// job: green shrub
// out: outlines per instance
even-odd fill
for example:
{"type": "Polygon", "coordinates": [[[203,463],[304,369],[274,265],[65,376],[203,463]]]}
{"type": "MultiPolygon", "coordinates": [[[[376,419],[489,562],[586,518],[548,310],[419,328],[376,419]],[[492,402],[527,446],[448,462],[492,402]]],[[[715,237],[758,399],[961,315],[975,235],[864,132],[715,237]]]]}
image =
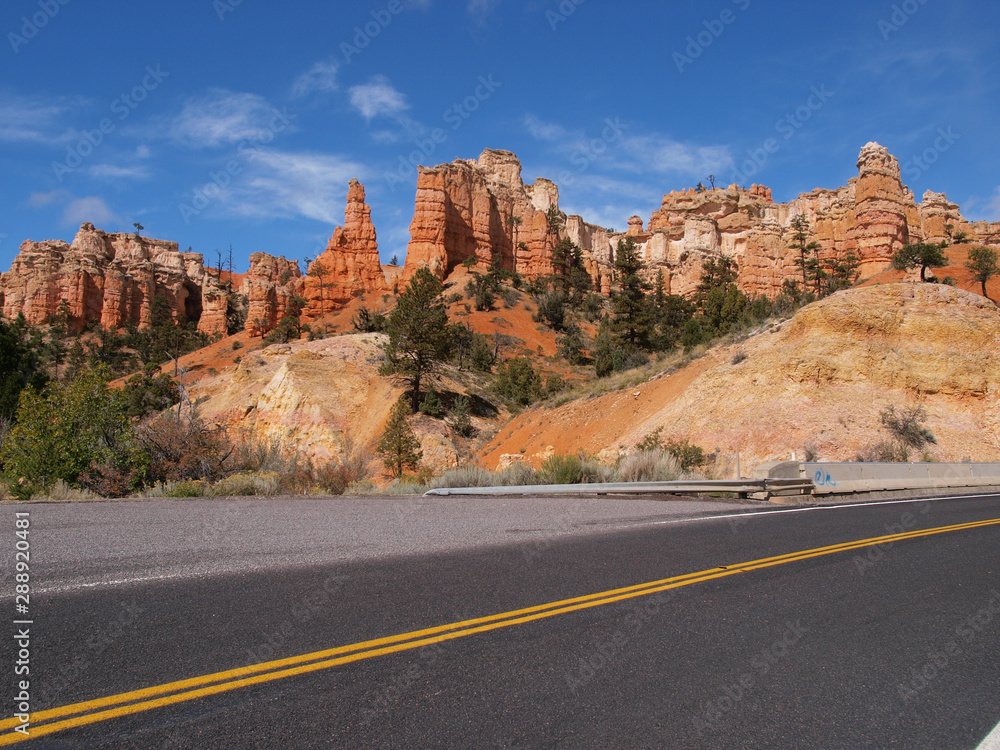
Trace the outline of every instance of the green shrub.
{"type": "Polygon", "coordinates": [[[546,484],[573,484],[580,483],[582,474],[582,462],[579,456],[568,454],[554,454],[544,460],[538,472],[539,480],[546,484]]]}
{"type": "Polygon", "coordinates": [[[212,487],[212,495],[221,497],[230,496],[272,496],[278,494],[280,483],[280,478],[276,473],[270,472],[266,473],[242,472],[227,477],[216,482],[212,487]]]}
{"type": "Polygon", "coordinates": [[[440,419],[443,413],[443,405],[436,391],[432,386],[427,391],[424,398],[419,407],[419,412],[436,419],[440,419]]]}
{"type": "Polygon", "coordinates": [[[201,480],[186,480],[178,482],[168,483],[164,485],[163,496],[170,498],[189,498],[204,497],[212,494],[211,487],[205,482],[201,480]]]}
{"type": "Polygon", "coordinates": [[[448,412],[447,418],[450,425],[455,432],[465,437],[470,437],[474,431],[474,427],[471,420],[471,405],[467,396],[463,395],[459,395],[455,400],[453,406],[448,412]]]}
{"type": "Polygon", "coordinates": [[[541,396],[543,388],[541,379],[529,360],[523,357],[514,357],[499,368],[494,387],[496,393],[517,403],[525,406],[534,402],[541,396]]]}
{"type": "Polygon", "coordinates": [[[682,470],[689,471],[705,464],[707,460],[705,452],[702,448],[691,444],[688,440],[681,441],[667,441],[664,446],[665,451],[675,457],[679,463],[682,470]]]}

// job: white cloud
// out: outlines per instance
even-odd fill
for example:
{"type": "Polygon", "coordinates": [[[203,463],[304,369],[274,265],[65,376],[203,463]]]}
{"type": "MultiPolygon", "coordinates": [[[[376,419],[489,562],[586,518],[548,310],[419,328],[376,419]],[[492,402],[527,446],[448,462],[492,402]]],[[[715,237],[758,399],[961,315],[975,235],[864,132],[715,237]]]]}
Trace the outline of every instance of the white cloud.
{"type": "Polygon", "coordinates": [[[329,92],[337,89],[336,75],[338,70],[337,63],[330,61],[321,61],[316,63],[306,72],[297,77],[292,88],[292,93],[298,97],[303,97],[315,92],[329,92]]]}
{"type": "Polygon", "coordinates": [[[89,170],[91,175],[98,178],[107,179],[148,179],[150,175],[148,169],[143,166],[138,166],[126,167],[109,164],[99,164],[94,166],[89,170]]]}
{"type": "Polygon", "coordinates": [[[29,207],[36,208],[42,207],[67,200],[71,197],[69,193],[64,190],[54,190],[47,193],[36,192],[31,194],[28,199],[27,203],[29,207]]]}
{"type": "Polygon", "coordinates": [[[135,154],[136,158],[143,159],[149,158],[151,155],[151,151],[148,146],[142,144],[137,147],[135,154]]]}
{"type": "Polygon", "coordinates": [[[544,121],[532,114],[527,114],[522,119],[522,123],[530,135],[537,140],[548,141],[554,141],[565,140],[571,137],[568,131],[562,126],[557,124],[544,121]]]}
{"type": "Polygon", "coordinates": [[[369,83],[353,87],[349,91],[351,104],[369,121],[378,116],[390,116],[398,114],[410,108],[405,95],[394,88],[385,76],[375,76],[369,83]]]}
{"type": "Polygon", "coordinates": [[[239,93],[221,89],[211,89],[203,96],[189,99],[181,111],[168,126],[167,136],[179,144],[194,148],[218,147],[256,137],[274,128],[275,119],[281,114],[264,97],[249,93],[239,93]]]}
{"type": "Polygon", "coordinates": [[[352,177],[362,178],[364,167],[337,155],[267,150],[260,152],[248,169],[247,177],[224,194],[223,202],[227,210],[238,215],[257,218],[292,218],[303,217],[321,221],[332,226],[343,222],[344,204],[348,183],[352,177]]]}
{"type": "Polygon", "coordinates": [[[661,135],[627,137],[623,144],[623,150],[634,158],[638,167],[644,165],[656,173],[673,173],[704,179],[709,174],[718,174],[733,167],[734,161],[729,146],[704,146],[682,143],[661,135]]]}
{"type": "Polygon", "coordinates": [[[624,172],[655,175],[671,174],[704,179],[710,174],[718,174],[734,165],[730,147],[723,145],[701,145],[679,142],[665,135],[656,133],[631,135],[631,126],[617,118],[595,123],[591,129],[571,130],[560,124],[543,120],[531,113],[522,117],[522,125],[534,139],[551,144],[551,151],[564,157],[572,167],[581,167],[588,175],[598,172],[624,172]]]}
{"type": "Polygon", "coordinates": [[[72,200],[65,209],[62,216],[62,223],[68,225],[78,225],[86,222],[90,222],[98,226],[105,225],[118,220],[114,213],[100,197],[92,196],[72,200]]]}
{"type": "Polygon", "coordinates": [[[36,143],[44,145],[61,145],[77,137],[77,132],[63,123],[66,114],[86,104],[83,99],[60,97],[49,99],[39,96],[22,96],[4,91],[0,101],[0,141],[30,143],[36,143]]]}

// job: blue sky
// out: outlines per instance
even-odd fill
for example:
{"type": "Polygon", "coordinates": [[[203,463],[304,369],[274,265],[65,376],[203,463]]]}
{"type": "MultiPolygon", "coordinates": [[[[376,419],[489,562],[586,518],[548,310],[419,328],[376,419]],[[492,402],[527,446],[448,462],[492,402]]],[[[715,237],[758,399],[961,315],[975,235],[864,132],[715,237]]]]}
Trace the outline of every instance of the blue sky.
{"type": "Polygon", "coordinates": [[[619,230],[633,213],[647,220],[666,192],[706,181],[767,184],[780,202],[817,187],[838,187],[856,174],[856,155],[867,141],[879,141],[901,160],[905,181],[920,198],[926,189],[945,192],[973,219],[1000,220],[1000,51],[1000,7],[985,0],[906,0],[902,2],[730,0],[614,3],[604,0],[385,0],[353,3],[310,0],[178,0],[168,3],[111,3],[106,0],[7,0],[0,15],[0,266],[7,269],[23,239],[71,238],[83,220],[109,231],[130,231],[140,221],[147,236],[176,241],[214,260],[232,244],[236,266],[244,270],[250,252],[261,251],[297,258],[317,255],[342,217],[349,178],[365,182],[383,260],[404,256],[415,195],[414,163],[435,164],[477,156],[485,147],[513,150],[522,161],[526,183],[543,176],[560,184],[562,209],[619,230]]]}

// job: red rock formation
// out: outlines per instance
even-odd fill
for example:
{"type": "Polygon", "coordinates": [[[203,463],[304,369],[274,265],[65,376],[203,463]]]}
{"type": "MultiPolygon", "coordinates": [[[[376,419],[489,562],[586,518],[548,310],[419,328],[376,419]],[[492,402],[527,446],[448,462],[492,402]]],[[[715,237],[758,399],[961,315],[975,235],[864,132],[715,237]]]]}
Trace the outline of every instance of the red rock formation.
{"type": "Polygon", "coordinates": [[[251,335],[259,335],[276,326],[286,313],[290,299],[300,292],[301,274],[297,261],[285,259],[258,252],[250,255],[250,269],[244,278],[239,291],[248,298],[248,309],[246,329],[251,335]]]}
{"type": "Polygon", "coordinates": [[[919,207],[919,231],[918,236],[922,236],[923,241],[933,243],[950,242],[953,235],[965,232],[972,241],[976,238],[976,233],[972,225],[968,224],[961,215],[958,204],[949,202],[946,195],[928,190],[923,196],[923,200],[919,207]]]}
{"type": "Polygon", "coordinates": [[[314,319],[366,292],[386,291],[388,286],[380,264],[376,232],[371,220],[371,209],[365,202],[365,187],[356,180],[350,180],[344,226],[335,229],[326,249],[310,266],[303,280],[303,295],[307,300],[306,317],[314,319]]]}
{"type": "Polygon", "coordinates": [[[865,276],[881,271],[888,265],[894,252],[909,243],[909,226],[907,206],[913,204],[913,198],[909,199],[902,185],[898,160],[890,154],[887,149],[876,143],[869,143],[861,151],[858,162],[859,176],[855,189],[855,205],[853,227],[849,237],[856,242],[857,253],[861,262],[861,273],[865,276]]]}
{"type": "Polygon", "coordinates": [[[71,245],[62,241],[24,242],[9,271],[0,276],[4,316],[12,317],[22,312],[31,324],[44,324],[64,300],[69,306],[71,328],[82,330],[88,323],[97,322],[103,327],[149,326],[151,305],[154,296],[161,295],[167,299],[176,319],[197,321],[199,330],[209,333],[225,332],[226,292],[219,287],[217,278],[205,268],[201,254],[179,252],[176,243],[125,234],[108,234],[85,222],[71,245]]]}
{"type": "Polygon", "coordinates": [[[460,160],[433,168],[419,168],[415,212],[410,228],[411,238],[407,252],[405,278],[409,278],[421,267],[426,267],[442,278],[457,265],[473,255],[488,265],[498,253],[504,266],[531,278],[552,273],[551,255],[558,238],[549,228],[546,213],[550,206],[558,207],[558,191],[550,181],[540,179],[527,188],[520,179],[521,164],[511,152],[486,150],[477,160],[460,160]]]}

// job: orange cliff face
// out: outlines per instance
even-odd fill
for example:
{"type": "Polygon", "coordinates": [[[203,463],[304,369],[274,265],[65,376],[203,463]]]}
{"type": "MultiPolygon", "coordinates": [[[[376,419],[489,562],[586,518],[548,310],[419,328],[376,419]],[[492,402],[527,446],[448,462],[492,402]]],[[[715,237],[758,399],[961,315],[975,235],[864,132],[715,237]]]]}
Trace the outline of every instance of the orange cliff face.
{"type": "Polygon", "coordinates": [[[22,312],[31,324],[44,324],[64,300],[68,304],[71,329],[82,330],[90,323],[97,322],[103,327],[120,328],[132,325],[142,328],[150,325],[152,299],[157,295],[165,297],[176,319],[196,321],[199,330],[210,334],[226,332],[227,293],[215,270],[206,268],[201,254],[179,252],[177,243],[125,234],[108,234],[85,222],[71,244],[56,239],[40,242],[24,241],[9,271],[0,276],[0,288],[4,316],[11,318],[22,312]]]}
{"type": "Polygon", "coordinates": [[[559,214],[564,221],[558,235],[549,229],[547,212],[552,206],[558,211],[559,187],[543,178],[526,187],[521,179],[521,164],[511,152],[487,150],[476,160],[461,160],[420,170],[404,279],[412,277],[418,267],[426,267],[442,278],[468,257],[475,255],[485,264],[498,252],[504,265],[529,279],[552,274],[552,252],[560,237],[567,237],[579,246],[596,289],[608,294],[613,276],[614,254],[619,241],[629,236],[638,246],[650,281],[661,275],[667,293],[689,296],[696,290],[705,260],[726,255],[736,263],[739,287],[749,295],[777,296],[787,279],[803,283],[793,244],[792,220],[801,215],[807,218],[821,261],[837,261],[852,253],[858,258],[862,277],[872,276],[889,266],[892,254],[910,241],[943,241],[948,223],[954,232],[965,231],[981,244],[1000,241],[1000,224],[969,224],[943,194],[927,193],[921,205],[901,182],[899,162],[883,147],[870,142],[859,152],[858,177],[837,189],[817,189],[785,204],[775,203],[770,188],[760,185],[702,190],[689,189],[667,193],[645,227],[641,217],[631,216],[623,233],[588,224],[582,217],[559,214]]]}
{"type": "Polygon", "coordinates": [[[305,310],[306,317],[316,319],[366,292],[388,291],[388,285],[380,264],[376,231],[371,220],[371,209],[365,202],[365,187],[356,180],[350,180],[344,226],[335,229],[326,249],[311,265],[304,280],[302,292],[307,302],[305,310]]]}
{"type": "MultiPolygon", "coordinates": [[[[859,152],[857,177],[836,189],[816,189],[787,203],[774,203],[770,189],[761,185],[668,192],[644,228],[641,217],[627,219],[627,232],[605,229],[559,211],[559,187],[544,178],[525,186],[518,158],[509,151],[485,150],[478,159],[420,168],[405,267],[388,282],[379,262],[377,239],[363,185],[353,179],[349,185],[344,225],[335,229],[327,247],[304,277],[297,262],[256,252],[239,288],[249,302],[247,329],[255,336],[278,324],[294,297],[305,297],[304,321],[316,320],[367,292],[387,292],[407,282],[421,266],[442,277],[473,255],[484,269],[497,254],[503,267],[531,279],[553,274],[553,248],[564,237],[581,247],[584,264],[596,289],[605,294],[611,290],[616,244],[628,236],[638,245],[650,281],[661,275],[667,293],[691,296],[697,287],[705,260],[726,255],[735,262],[740,288],[749,295],[777,296],[786,280],[803,281],[793,248],[792,220],[805,215],[821,260],[833,261],[852,253],[859,257],[862,278],[884,271],[896,251],[908,242],[942,242],[963,231],[971,243],[1000,246],[1000,223],[967,222],[944,194],[926,192],[920,205],[901,180],[899,162],[882,146],[869,142],[859,152]],[[562,221],[557,233],[549,225],[550,210],[562,221]]],[[[205,267],[201,254],[179,252],[176,243],[124,234],[107,234],[84,223],[72,244],[53,240],[24,243],[10,270],[0,277],[0,302],[7,318],[23,312],[30,322],[43,324],[65,299],[76,330],[95,320],[105,327],[149,326],[152,297],[164,294],[178,319],[194,320],[207,333],[225,333],[228,283],[219,280],[219,272],[205,267]]]]}
{"type": "Polygon", "coordinates": [[[488,267],[495,254],[499,254],[503,267],[531,278],[552,273],[551,257],[558,237],[549,230],[546,212],[550,206],[558,207],[558,190],[550,181],[538,180],[533,186],[525,186],[521,179],[521,164],[511,152],[486,150],[477,160],[461,160],[431,168],[422,167],[419,172],[414,216],[410,227],[411,240],[408,246],[404,278],[410,278],[423,266],[442,279],[456,266],[472,256],[478,257],[482,267],[488,267]]]}

